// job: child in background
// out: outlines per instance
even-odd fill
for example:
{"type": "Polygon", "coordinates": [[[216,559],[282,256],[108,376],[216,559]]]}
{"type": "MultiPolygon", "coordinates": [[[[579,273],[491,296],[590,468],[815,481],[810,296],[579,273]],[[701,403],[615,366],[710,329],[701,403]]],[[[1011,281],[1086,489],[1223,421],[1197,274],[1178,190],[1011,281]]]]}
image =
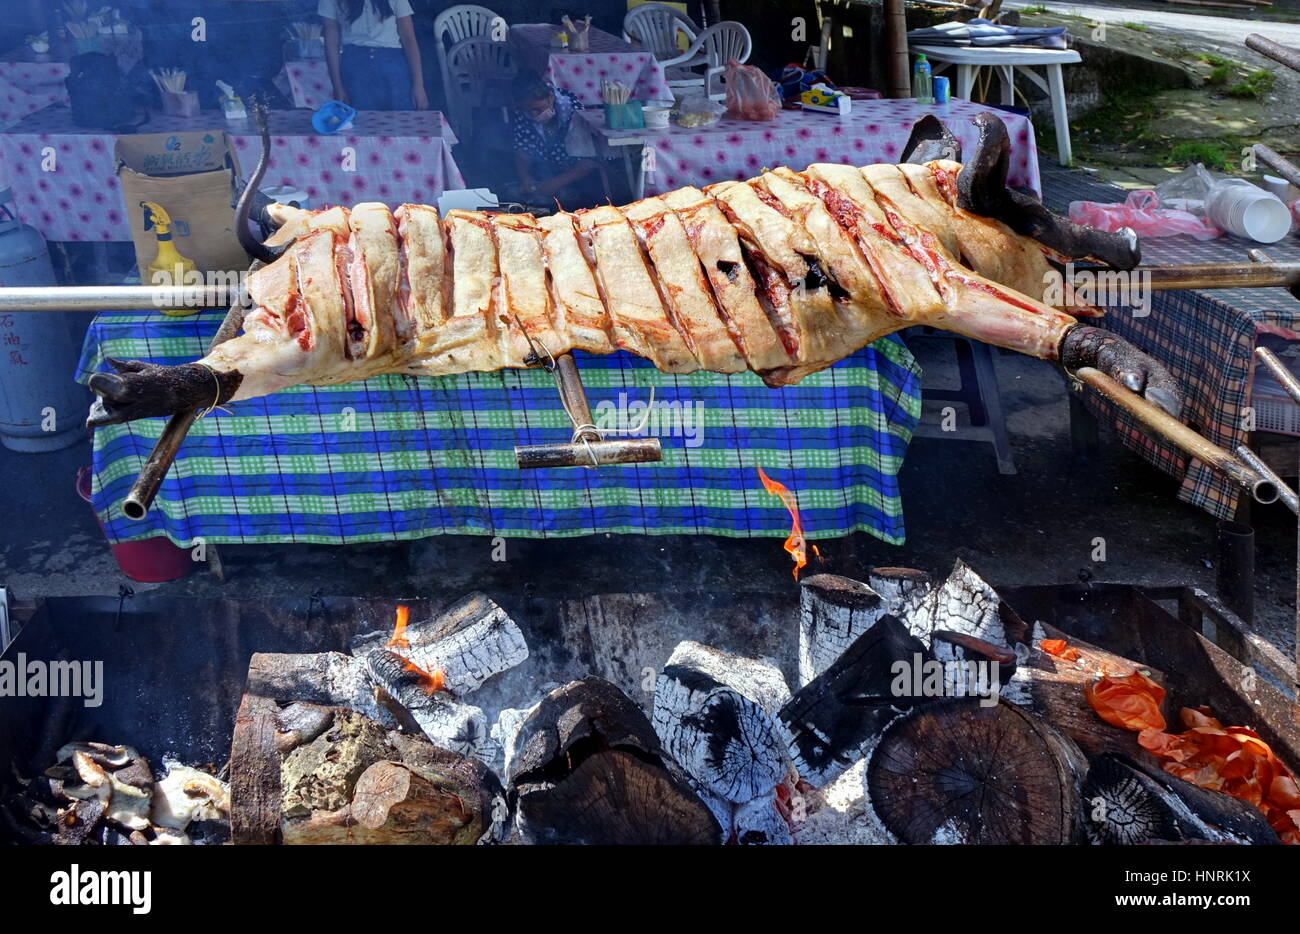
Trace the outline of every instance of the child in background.
{"type": "Polygon", "coordinates": [[[327,64],[335,98],[360,110],[428,110],[420,53],[414,30],[410,0],[320,0],[317,13],[323,18],[327,64]]]}
{"type": "Polygon", "coordinates": [[[602,165],[595,160],[578,158],[569,154],[566,147],[568,132],[575,115],[583,106],[576,96],[564,89],[556,90],[535,74],[521,73],[515,80],[512,90],[514,104],[511,128],[517,176],[525,198],[531,203],[548,203],[556,199],[567,207],[591,206],[609,198],[602,165]]]}

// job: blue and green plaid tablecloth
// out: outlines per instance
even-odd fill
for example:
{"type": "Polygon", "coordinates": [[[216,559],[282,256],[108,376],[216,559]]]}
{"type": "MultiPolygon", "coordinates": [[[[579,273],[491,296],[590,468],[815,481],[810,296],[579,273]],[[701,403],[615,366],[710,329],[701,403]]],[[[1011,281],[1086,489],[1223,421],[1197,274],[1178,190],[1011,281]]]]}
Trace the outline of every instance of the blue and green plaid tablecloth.
{"type": "MultiPolygon", "coordinates": [[[[920,371],[901,339],[891,336],[791,388],[769,390],[755,376],[669,375],[624,352],[605,357],[576,354],[596,420],[622,409],[628,416],[611,424],[635,425],[654,387],[655,414],[650,427],[663,443],[663,463],[615,467],[521,471],[515,466],[513,446],[568,440],[571,429],[549,372],[534,370],[428,378],[389,376],[333,387],[299,387],[211,412],[193,426],[145,521],[125,519],[120,506],[166,420],[147,419],[97,430],[93,441],[93,503],[111,542],[164,534],[175,543],[360,542],[464,533],[538,538],[613,533],[785,536],[791,524],[782,503],[761,488],[756,465],[795,491],[809,538],[829,538],[863,530],[891,543],[903,542],[904,526],[897,474],[920,413],[920,371]],[[686,405],[702,427],[680,415],[686,405]]],[[[200,358],[224,314],[206,312],[183,319],[152,313],[102,313],[86,336],[78,379],[107,368],[105,356],[175,364],[200,358]]]]}

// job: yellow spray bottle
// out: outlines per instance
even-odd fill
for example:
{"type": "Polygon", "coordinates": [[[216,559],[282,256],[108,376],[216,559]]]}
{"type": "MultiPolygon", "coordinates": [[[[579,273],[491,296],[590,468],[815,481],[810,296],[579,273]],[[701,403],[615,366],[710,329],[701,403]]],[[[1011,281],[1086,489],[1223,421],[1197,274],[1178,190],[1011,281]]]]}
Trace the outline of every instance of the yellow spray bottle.
{"type": "MultiPolygon", "coordinates": [[[[144,211],[144,230],[155,230],[158,247],[158,252],[154,259],[143,271],[144,284],[175,285],[186,285],[186,275],[195,269],[194,262],[180,253],[174,245],[172,232],[173,222],[164,208],[156,202],[141,201],[140,205],[144,211]]],[[[172,316],[188,316],[196,313],[199,309],[162,309],[163,313],[172,316]]]]}

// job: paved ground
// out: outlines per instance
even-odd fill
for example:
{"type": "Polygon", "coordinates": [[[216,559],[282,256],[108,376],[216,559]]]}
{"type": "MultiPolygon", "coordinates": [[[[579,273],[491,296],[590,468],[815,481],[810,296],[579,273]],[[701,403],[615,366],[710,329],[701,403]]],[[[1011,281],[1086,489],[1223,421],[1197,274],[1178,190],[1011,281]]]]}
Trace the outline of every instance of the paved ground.
{"type": "MultiPolygon", "coordinates": [[[[917,440],[908,455],[902,478],[909,541],[900,548],[865,537],[822,544],[827,569],[852,574],[866,564],[916,566],[943,575],[960,556],[993,581],[1009,585],[1072,582],[1083,568],[1102,580],[1148,584],[1192,584],[1214,590],[1214,522],[1207,514],[1174,500],[1174,483],[1113,443],[1090,465],[1071,458],[1065,395],[1057,370],[1043,361],[1002,353],[998,365],[1019,474],[999,476],[989,447],[966,442],[917,440]],[[1105,538],[1107,561],[1092,561],[1094,540],[1105,538]]],[[[790,566],[778,539],[735,541],[716,538],[599,537],[576,540],[508,543],[506,562],[492,562],[489,539],[470,537],[433,538],[412,545],[223,547],[227,576],[224,585],[203,571],[168,585],[130,584],[138,593],[164,586],[179,593],[232,595],[237,597],[335,595],[422,597],[444,602],[477,588],[489,593],[564,597],[609,592],[765,592],[790,585],[790,566]]],[[[123,582],[89,509],[73,492],[73,473],[90,458],[86,445],[50,455],[18,455],[0,450],[0,512],[7,520],[0,538],[0,579],[25,595],[115,594],[123,582]]],[[[1288,653],[1294,641],[1295,523],[1281,506],[1257,509],[1257,620],[1260,630],[1288,653]]],[[[928,387],[941,388],[953,378],[946,345],[928,341],[921,353],[928,387]]]]}
{"type": "MultiPolygon", "coordinates": [[[[1203,14],[1172,11],[1165,5],[1057,2],[1046,0],[1044,3],[1008,3],[1008,8],[1019,9],[1026,7],[1047,6],[1049,10],[1076,15],[1107,23],[1138,22],[1166,31],[1195,35],[1218,42],[1242,45],[1247,35],[1258,32],[1278,42],[1300,47],[1300,22],[1286,22],[1263,7],[1258,8],[1254,17],[1235,11],[1207,12],[1203,14]]],[[[1279,6],[1277,13],[1292,19],[1296,13],[1279,6]]]]}

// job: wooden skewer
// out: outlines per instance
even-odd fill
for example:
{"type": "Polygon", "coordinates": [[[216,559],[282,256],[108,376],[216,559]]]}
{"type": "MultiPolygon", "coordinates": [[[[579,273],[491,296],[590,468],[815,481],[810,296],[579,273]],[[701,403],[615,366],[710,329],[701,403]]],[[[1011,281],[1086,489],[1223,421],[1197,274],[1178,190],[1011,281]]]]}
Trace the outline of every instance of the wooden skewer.
{"type": "Polygon", "coordinates": [[[1140,266],[1132,270],[1096,269],[1075,269],[1075,276],[1101,273],[1120,276],[1118,282],[1122,288],[1124,282],[1129,281],[1156,290],[1283,287],[1288,289],[1300,299],[1300,262],[1219,262],[1162,266],[1140,266]]]}
{"type": "Polygon", "coordinates": [[[1233,453],[1214,444],[1191,429],[1166,412],[1095,368],[1081,367],[1073,375],[1125,410],[1148,429],[1199,460],[1222,472],[1249,492],[1256,501],[1267,504],[1278,500],[1279,492],[1275,483],[1241,462],[1233,453]]]}

